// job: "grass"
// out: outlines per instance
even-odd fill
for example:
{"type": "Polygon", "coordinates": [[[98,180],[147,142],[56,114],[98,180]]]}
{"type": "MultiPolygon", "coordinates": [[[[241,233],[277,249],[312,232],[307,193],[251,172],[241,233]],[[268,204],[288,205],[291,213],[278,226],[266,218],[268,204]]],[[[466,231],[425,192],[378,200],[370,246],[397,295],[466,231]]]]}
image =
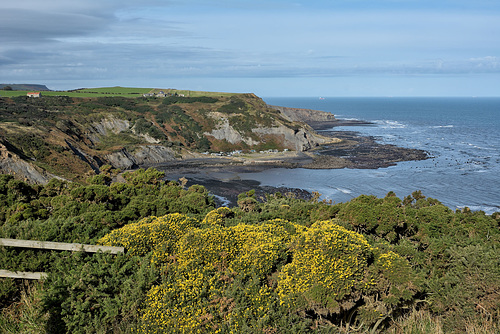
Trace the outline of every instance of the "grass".
{"type": "Polygon", "coordinates": [[[166,89],[154,89],[150,92],[153,93],[158,93],[162,91],[166,93],[174,94],[176,93],[180,95],[182,94],[183,95],[187,97],[198,97],[202,96],[213,97],[220,97],[222,96],[227,97],[231,96],[236,95],[236,93],[218,92],[196,91],[188,90],[166,89]]]}
{"type": "Polygon", "coordinates": [[[96,149],[104,151],[108,149],[110,153],[119,148],[130,145],[139,144],[143,141],[134,136],[129,132],[124,131],[118,134],[110,133],[105,136],[99,136],[100,141],[96,145],[96,149]]]}
{"type": "MultiPolygon", "coordinates": [[[[142,97],[142,94],[151,93],[158,93],[162,91],[166,93],[176,94],[181,94],[187,97],[194,97],[205,96],[214,97],[229,96],[236,95],[233,93],[215,92],[197,91],[186,90],[166,89],[141,88],[125,87],[117,86],[114,87],[87,88],[69,91],[42,91],[42,96],[58,96],[81,97],[119,96],[132,98],[137,97],[142,97]]],[[[5,97],[26,96],[28,91],[10,91],[0,90],[0,97],[5,97]]]]}
{"type": "Polygon", "coordinates": [[[79,94],[93,94],[89,96],[95,96],[95,94],[100,95],[111,95],[126,96],[137,97],[142,96],[142,94],[148,93],[153,90],[150,88],[141,88],[123,87],[118,86],[114,87],[89,88],[87,88],[74,91],[79,94]]]}
{"type": "MultiPolygon", "coordinates": [[[[41,91],[42,96],[58,96],[81,97],[88,97],[111,96],[115,96],[134,97],[143,96],[139,95],[112,93],[96,93],[76,91],[41,91]]],[[[0,97],[9,97],[26,96],[28,91],[4,91],[0,90],[0,97]]]]}
{"type": "Polygon", "coordinates": [[[19,333],[36,334],[46,333],[45,326],[49,316],[49,314],[41,312],[41,304],[40,293],[42,289],[42,283],[36,282],[25,286],[21,293],[20,300],[7,308],[3,309],[0,314],[0,329],[1,333],[9,334],[10,333],[15,334],[19,333]]]}

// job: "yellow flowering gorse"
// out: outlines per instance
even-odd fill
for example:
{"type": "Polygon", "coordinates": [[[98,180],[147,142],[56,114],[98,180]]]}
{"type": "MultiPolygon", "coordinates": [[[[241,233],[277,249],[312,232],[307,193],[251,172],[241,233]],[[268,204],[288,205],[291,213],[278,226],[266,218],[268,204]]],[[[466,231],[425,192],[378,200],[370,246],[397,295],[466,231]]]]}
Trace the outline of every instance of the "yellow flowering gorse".
{"type": "Polygon", "coordinates": [[[102,238],[98,241],[100,244],[112,246],[121,246],[125,247],[128,254],[143,256],[156,249],[160,249],[166,253],[170,253],[178,240],[183,235],[188,231],[199,226],[199,221],[195,219],[179,213],[175,213],[159,217],[151,217],[145,218],[136,223],[132,223],[113,231],[102,238]]]}
{"type": "Polygon", "coordinates": [[[284,266],[279,276],[277,292],[282,302],[291,307],[296,307],[307,300],[321,303],[325,294],[329,296],[325,306],[335,310],[343,299],[355,290],[360,289],[372,250],[366,239],[362,235],[344,228],[329,221],[321,221],[314,224],[297,239],[292,262],[284,266]]]}
{"type": "MultiPolygon", "coordinates": [[[[232,211],[227,208],[220,208],[210,212],[201,223],[195,219],[179,214],[148,218],[114,231],[100,240],[103,244],[125,246],[129,254],[142,256],[152,252],[154,263],[160,266],[165,265],[163,280],[148,291],[143,315],[141,331],[145,333],[196,333],[241,332],[247,323],[266,318],[269,312],[278,308],[301,310],[320,308],[333,314],[343,307],[351,307],[353,298],[360,295],[360,291],[367,291],[376,287],[374,276],[378,269],[384,275],[394,274],[396,261],[400,267],[406,261],[392,252],[377,255],[362,235],[344,228],[331,221],[320,221],[308,227],[281,219],[275,219],[255,225],[241,224],[229,227],[224,227],[225,219],[232,211]],[[373,270],[367,268],[372,261],[376,264],[373,270]]],[[[365,313],[376,314],[367,309],[365,313]]]]}
{"type": "Polygon", "coordinates": [[[221,207],[211,211],[207,214],[202,222],[202,224],[207,225],[217,225],[224,226],[225,219],[233,212],[228,208],[226,207],[221,207]]]}

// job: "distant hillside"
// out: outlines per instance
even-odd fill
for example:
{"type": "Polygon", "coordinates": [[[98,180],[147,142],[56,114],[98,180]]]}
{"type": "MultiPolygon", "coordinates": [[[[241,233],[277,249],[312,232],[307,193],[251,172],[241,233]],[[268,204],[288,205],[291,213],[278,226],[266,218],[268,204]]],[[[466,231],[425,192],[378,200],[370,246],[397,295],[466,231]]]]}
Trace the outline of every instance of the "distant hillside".
{"type": "Polygon", "coordinates": [[[306,124],[293,121],[283,116],[278,110],[268,107],[263,100],[252,94],[236,94],[201,96],[193,93],[192,97],[179,94],[161,97],[140,95],[133,98],[117,96],[77,97],[45,95],[39,99],[22,96],[0,97],[0,172],[42,183],[53,175],[73,180],[83,180],[89,174],[99,173],[99,168],[106,163],[122,170],[149,164],[171,161],[198,152],[230,152],[236,150],[285,150],[305,151],[332,139],[318,135],[306,124]]]}
{"type": "Polygon", "coordinates": [[[182,90],[169,88],[167,89],[134,87],[123,87],[117,86],[113,87],[81,88],[63,91],[37,89],[38,85],[23,85],[25,90],[16,90],[19,85],[1,84],[5,87],[9,87],[13,90],[5,90],[0,87],[0,96],[6,96],[10,97],[21,96],[26,96],[26,90],[32,91],[44,91],[43,96],[53,96],[86,97],[100,97],[105,96],[107,97],[116,96],[132,98],[137,98],[146,96],[153,97],[178,96],[181,97],[210,97],[227,97],[235,95],[235,93],[182,90]]]}
{"type": "Polygon", "coordinates": [[[49,91],[51,90],[44,85],[36,84],[0,84],[0,90],[2,90],[6,87],[11,87],[13,91],[14,90],[29,91],[33,90],[34,91],[49,91]]]}

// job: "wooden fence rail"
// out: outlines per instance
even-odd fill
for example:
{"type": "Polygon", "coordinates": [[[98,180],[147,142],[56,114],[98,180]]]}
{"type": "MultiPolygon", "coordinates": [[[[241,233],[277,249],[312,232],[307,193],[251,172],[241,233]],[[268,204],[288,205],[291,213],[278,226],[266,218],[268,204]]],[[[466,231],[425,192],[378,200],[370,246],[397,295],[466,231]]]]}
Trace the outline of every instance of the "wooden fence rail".
{"type": "MultiPolygon", "coordinates": [[[[106,252],[113,254],[124,253],[124,247],[103,246],[97,245],[91,245],[75,243],[66,243],[42,241],[26,240],[12,239],[0,238],[0,246],[5,246],[25,248],[43,249],[50,250],[84,251],[90,253],[95,253],[99,251],[106,252]]],[[[0,277],[4,277],[28,279],[40,279],[46,277],[48,274],[41,272],[16,272],[5,270],[0,270],[0,277]]]]}
{"type": "Polygon", "coordinates": [[[43,272],[21,272],[17,271],[17,272],[5,270],[0,270],[0,277],[11,278],[31,279],[35,279],[38,280],[47,277],[47,274],[43,272]]]}
{"type": "Polygon", "coordinates": [[[113,254],[124,253],[124,247],[103,246],[97,245],[90,245],[75,243],[64,243],[58,242],[38,241],[28,240],[10,239],[0,238],[0,246],[6,246],[26,248],[44,249],[51,250],[83,251],[93,253],[100,251],[105,252],[109,252],[113,254]]]}

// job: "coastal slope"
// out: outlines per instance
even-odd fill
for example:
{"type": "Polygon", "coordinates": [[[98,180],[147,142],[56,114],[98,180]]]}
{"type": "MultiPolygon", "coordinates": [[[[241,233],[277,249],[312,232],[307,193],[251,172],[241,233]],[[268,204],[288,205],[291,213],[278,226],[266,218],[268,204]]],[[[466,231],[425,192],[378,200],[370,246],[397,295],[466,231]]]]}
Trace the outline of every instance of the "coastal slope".
{"type": "Polygon", "coordinates": [[[308,151],[327,143],[336,142],[333,138],[320,135],[305,123],[293,119],[266,105],[264,101],[253,94],[237,94],[214,96],[195,96],[165,95],[143,96],[136,98],[128,98],[117,96],[91,97],[45,96],[38,98],[30,98],[23,96],[0,98],[0,172],[7,174],[15,174],[18,178],[37,183],[44,183],[54,175],[73,180],[82,180],[89,175],[98,174],[101,167],[107,165],[124,170],[141,166],[178,161],[210,152],[277,151],[308,151]]]}
{"type": "Polygon", "coordinates": [[[325,111],[309,109],[299,108],[295,108],[279,106],[269,105],[270,108],[277,110],[285,117],[291,121],[303,122],[308,124],[312,124],[316,122],[322,122],[320,123],[329,122],[336,122],[337,120],[333,114],[325,111]]]}

